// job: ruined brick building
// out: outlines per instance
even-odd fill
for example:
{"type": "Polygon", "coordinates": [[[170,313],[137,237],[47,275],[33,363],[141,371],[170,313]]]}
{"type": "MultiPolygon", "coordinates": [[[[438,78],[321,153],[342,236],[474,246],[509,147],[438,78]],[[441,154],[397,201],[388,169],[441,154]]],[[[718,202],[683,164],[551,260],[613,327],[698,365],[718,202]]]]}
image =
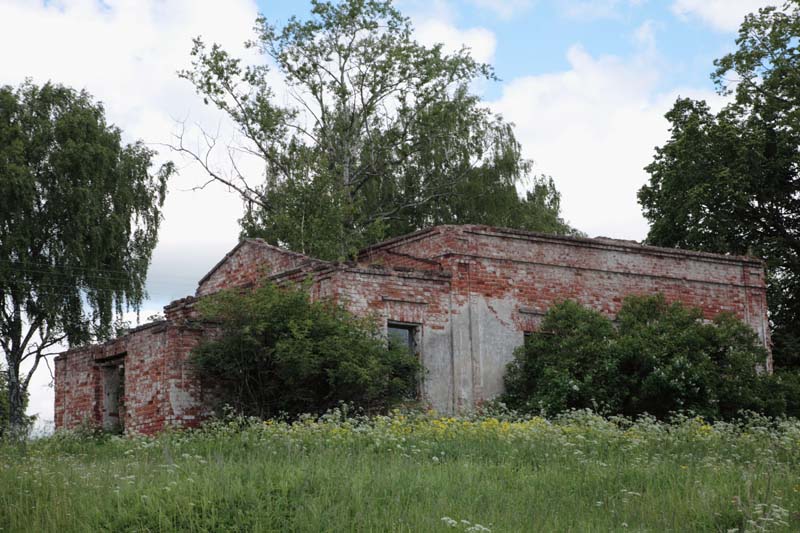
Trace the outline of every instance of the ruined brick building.
{"type": "Polygon", "coordinates": [[[388,333],[403,338],[419,355],[426,371],[421,389],[422,400],[444,413],[465,410],[502,392],[504,368],[526,333],[535,330],[545,311],[558,300],[573,299],[613,317],[626,295],[663,293],[667,299],[702,307],[707,319],[722,311],[730,311],[752,326],[766,346],[769,342],[764,267],[760,260],[645,246],[626,241],[553,236],[482,226],[438,226],[377,244],[361,251],[355,261],[342,263],[322,261],[275,247],[257,239],[242,241],[202,278],[195,294],[165,306],[165,319],[139,327],[110,342],[69,350],[56,358],[55,427],[68,428],[87,422],[109,427],[123,421],[126,431],[152,433],[168,426],[194,426],[209,414],[209,402],[187,359],[205,333],[193,307],[197,299],[224,288],[250,285],[264,278],[280,284],[309,280],[312,298],[333,298],[355,313],[375,313],[388,333]]]}

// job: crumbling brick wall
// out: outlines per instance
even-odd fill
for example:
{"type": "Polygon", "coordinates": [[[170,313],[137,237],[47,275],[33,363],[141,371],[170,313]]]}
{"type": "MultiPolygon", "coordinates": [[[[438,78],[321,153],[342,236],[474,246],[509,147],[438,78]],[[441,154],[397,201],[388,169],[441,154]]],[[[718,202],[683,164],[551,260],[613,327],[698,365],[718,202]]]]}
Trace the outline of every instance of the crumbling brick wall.
{"type": "Polygon", "coordinates": [[[270,245],[260,239],[247,239],[242,241],[217,264],[199,282],[196,293],[198,297],[213,293],[225,288],[251,285],[268,276],[293,269],[301,265],[318,262],[307,256],[278,248],[270,245]]]}
{"type": "MultiPolygon", "coordinates": [[[[265,279],[280,284],[310,281],[311,298],[331,298],[358,314],[372,316],[383,329],[392,323],[413,330],[425,373],[421,385],[422,400],[444,413],[466,410],[501,393],[504,370],[525,332],[534,331],[549,306],[568,298],[614,317],[626,295],[663,293],[667,299],[701,307],[707,319],[722,311],[730,311],[753,327],[767,348],[769,344],[764,267],[760,260],[649,247],[625,241],[552,236],[481,226],[440,226],[388,241],[364,250],[353,263],[329,263],[284,251],[253,239],[239,244],[198,284],[198,298],[227,287],[251,285],[265,279]]],[[[56,359],[56,427],[73,427],[85,420],[99,424],[103,421],[103,364],[125,358],[125,431],[151,433],[168,426],[194,426],[210,414],[209,396],[193,374],[189,360],[191,349],[212,331],[196,320],[193,296],[167,305],[165,322],[145,326],[113,342],[70,351],[56,359]]]]}
{"type": "MultiPolygon", "coordinates": [[[[443,401],[434,402],[435,407],[453,410],[467,409],[502,392],[503,374],[515,348],[523,342],[524,333],[535,330],[546,310],[556,302],[571,299],[614,318],[626,295],[662,293],[670,301],[678,301],[701,308],[708,319],[723,311],[731,312],[751,326],[765,345],[769,346],[764,266],[761,260],[643,246],[629,241],[550,236],[482,226],[441,226],[373,247],[362,253],[359,259],[368,264],[375,261],[384,266],[406,267],[410,256],[437,262],[441,271],[451,274],[449,321],[452,378],[447,388],[454,394],[447,406],[443,401]]],[[[771,370],[770,358],[765,365],[771,370]]]]}
{"type": "Polygon", "coordinates": [[[99,411],[100,398],[96,396],[98,392],[100,380],[98,367],[94,365],[93,351],[86,349],[76,349],[55,358],[55,397],[54,422],[56,428],[76,428],[84,423],[94,425],[96,420],[102,419],[99,411]]]}
{"type": "Polygon", "coordinates": [[[531,313],[543,313],[555,302],[570,298],[614,317],[625,295],[662,293],[670,300],[700,307],[708,319],[723,311],[731,312],[752,326],[765,344],[769,344],[764,264],[755,258],[727,256],[645,246],[627,241],[550,236],[482,226],[441,226],[410,240],[394,242],[390,250],[380,249],[361,256],[368,263],[377,253],[385,263],[394,255],[415,256],[438,262],[441,270],[453,273],[455,292],[479,294],[486,298],[512,298],[531,313]]]}
{"type": "Polygon", "coordinates": [[[84,424],[101,427],[105,426],[104,395],[109,393],[103,380],[103,368],[110,364],[124,366],[124,396],[121,400],[124,410],[121,423],[127,433],[153,434],[169,426],[191,427],[198,424],[210,414],[210,404],[204,401],[201,384],[194,375],[190,360],[191,349],[205,336],[205,329],[198,326],[193,307],[195,299],[190,297],[173,303],[165,308],[166,320],[142,326],[115,340],[104,344],[73,349],[56,357],[56,398],[55,421],[56,428],[74,428],[84,424]]]}

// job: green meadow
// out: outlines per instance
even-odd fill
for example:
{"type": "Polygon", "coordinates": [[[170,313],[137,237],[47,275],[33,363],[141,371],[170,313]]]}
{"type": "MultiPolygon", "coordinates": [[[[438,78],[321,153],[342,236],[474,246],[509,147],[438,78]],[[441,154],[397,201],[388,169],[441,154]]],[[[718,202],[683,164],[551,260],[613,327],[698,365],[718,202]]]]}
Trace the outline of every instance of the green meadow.
{"type": "Polygon", "coordinates": [[[0,530],[45,532],[128,531],[300,531],[304,532],[379,531],[441,532],[604,531],[799,531],[800,525],[800,423],[796,420],[772,420],[754,416],[735,423],[709,423],[686,416],[665,424],[649,418],[635,420],[606,418],[578,411],[555,419],[489,417],[449,418],[430,413],[396,412],[388,416],[350,417],[336,410],[320,418],[307,417],[294,423],[232,419],[211,423],[200,430],[167,432],[155,437],[121,437],[83,433],[62,433],[26,443],[0,445],[0,530]]]}

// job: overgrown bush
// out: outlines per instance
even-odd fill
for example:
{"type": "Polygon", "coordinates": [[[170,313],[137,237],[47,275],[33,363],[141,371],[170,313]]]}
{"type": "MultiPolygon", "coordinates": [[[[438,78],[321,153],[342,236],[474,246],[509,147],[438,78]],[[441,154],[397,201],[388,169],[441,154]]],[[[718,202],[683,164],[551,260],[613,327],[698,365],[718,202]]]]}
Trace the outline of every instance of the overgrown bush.
{"type": "Polygon", "coordinates": [[[515,408],[530,412],[558,413],[571,408],[589,408],[611,414],[639,415],[645,412],[664,419],[670,412],[691,411],[712,419],[730,419],[743,409],[776,415],[784,414],[797,399],[786,400],[800,382],[793,376],[785,376],[778,382],[774,376],[759,375],[756,369],[766,361],[767,353],[751,328],[730,314],[720,314],[711,322],[703,321],[701,310],[676,303],[667,303],[662,295],[654,296],[631,296],[624,301],[615,323],[602,314],[569,301],[554,305],[545,316],[540,329],[516,352],[507,372],[505,402],[515,408]]]}
{"type": "Polygon", "coordinates": [[[800,371],[792,369],[782,369],[776,370],[773,375],[765,377],[763,381],[764,412],[771,416],[786,416],[800,418],[800,371]]]}
{"type": "Polygon", "coordinates": [[[199,302],[202,318],[218,325],[218,335],[195,348],[193,359],[202,378],[216,385],[220,401],[245,414],[266,418],[282,414],[321,413],[344,401],[369,411],[382,410],[414,397],[420,365],[416,357],[403,347],[390,345],[378,334],[374,321],[355,317],[340,306],[328,301],[311,302],[306,292],[298,288],[282,288],[266,285],[249,292],[224,291],[199,302]]]}
{"type": "Polygon", "coordinates": [[[615,335],[612,322],[599,313],[583,307],[572,301],[565,301],[553,306],[544,317],[540,330],[529,337],[525,345],[516,351],[514,360],[508,367],[505,379],[506,392],[504,402],[510,406],[523,411],[535,412],[558,413],[573,407],[588,408],[603,412],[619,412],[622,398],[618,394],[619,382],[617,357],[612,345],[615,335]]]}

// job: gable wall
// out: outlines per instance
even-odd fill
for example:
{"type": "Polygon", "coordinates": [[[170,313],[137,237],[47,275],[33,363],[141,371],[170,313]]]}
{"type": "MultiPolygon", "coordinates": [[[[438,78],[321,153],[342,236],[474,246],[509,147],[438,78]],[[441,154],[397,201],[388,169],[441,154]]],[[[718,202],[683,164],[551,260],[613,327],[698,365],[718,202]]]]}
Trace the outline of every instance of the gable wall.
{"type": "Polygon", "coordinates": [[[233,251],[211,272],[209,276],[201,281],[196,292],[196,296],[203,296],[230,287],[251,285],[266,276],[293,269],[310,258],[303,255],[278,249],[255,240],[250,240],[243,243],[233,251]]]}

